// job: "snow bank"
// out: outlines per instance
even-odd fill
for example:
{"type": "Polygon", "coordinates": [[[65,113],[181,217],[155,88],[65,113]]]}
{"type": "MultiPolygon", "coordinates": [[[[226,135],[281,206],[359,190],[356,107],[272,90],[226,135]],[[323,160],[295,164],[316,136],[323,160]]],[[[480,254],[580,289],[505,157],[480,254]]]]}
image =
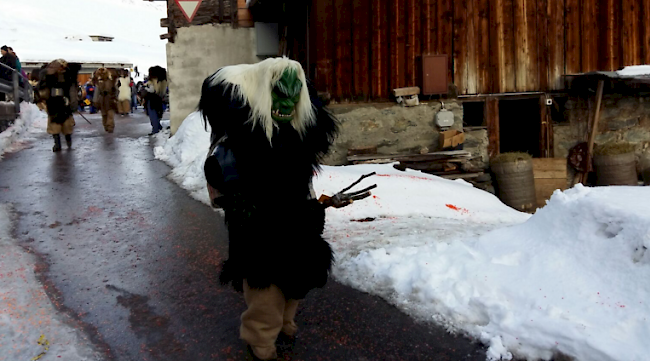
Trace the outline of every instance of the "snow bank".
{"type": "MultiPolygon", "coordinates": [[[[646,281],[650,275],[650,256],[644,252],[650,245],[650,218],[648,214],[649,188],[586,188],[578,186],[563,193],[556,192],[548,205],[523,224],[501,228],[478,237],[441,243],[431,239],[431,244],[412,246],[398,235],[384,247],[367,247],[355,256],[340,260],[337,269],[338,278],[362,290],[381,295],[412,314],[442,322],[452,329],[460,329],[490,345],[491,360],[510,359],[512,353],[528,359],[550,359],[556,351],[584,360],[644,360],[650,352],[650,346],[646,341],[650,335],[650,327],[648,323],[650,288],[646,281]]],[[[360,236],[358,242],[368,242],[368,236],[360,236]]]]}
{"type": "MultiPolygon", "coordinates": [[[[628,187],[575,188],[555,193],[547,205],[532,216],[512,210],[490,194],[474,188],[464,181],[451,181],[415,171],[400,172],[389,165],[360,165],[344,167],[325,167],[314,183],[316,193],[333,194],[363,174],[375,171],[378,175],[367,179],[358,188],[377,183],[373,196],[342,209],[327,209],[326,237],[334,248],[337,260],[333,273],[337,280],[369,293],[379,295],[414,317],[444,325],[451,331],[466,333],[488,345],[488,360],[510,359],[514,356],[531,360],[552,358],[554,354],[561,353],[583,360],[645,360],[650,352],[650,327],[648,323],[650,291],[650,255],[645,252],[650,245],[650,188],[628,187]]],[[[173,169],[171,176],[198,199],[209,204],[202,169],[209,142],[209,133],[205,132],[199,115],[195,112],[185,120],[173,138],[159,136],[156,157],[169,163],[173,169]]]]}
{"type": "Polygon", "coordinates": [[[155,158],[164,161],[172,167],[172,171],[169,177],[183,188],[189,191],[192,197],[208,205],[210,204],[203,168],[204,163],[210,144],[209,124],[207,132],[204,126],[202,118],[199,112],[193,112],[185,119],[173,137],[169,138],[169,134],[167,131],[161,132],[156,136],[156,146],[154,149],[155,158]]]}
{"type": "Polygon", "coordinates": [[[11,236],[12,227],[11,218],[12,214],[11,207],[5,204],[0,204],[0,361],[25,360],[32,360],[43,354],[41,360],[97,360],[101,357],[94,351],[91,343],[76,329],[68,324],[67,316],[58,313],[43,290],[43,286],[37,280],[34,273],[35,261],[11,236]]]}
{"type": "Polygon", "coordinates": [[[33,139],[33,133],[41,133],[45,131],[47,127],[47,115],[39,110],[35,104],[22,102],[21,105],[21,116],[15,120],[14,124],[0,134],[0,160],[4,153],[16,151],[22,149],[26,146],[26,142],[33,139]]]}

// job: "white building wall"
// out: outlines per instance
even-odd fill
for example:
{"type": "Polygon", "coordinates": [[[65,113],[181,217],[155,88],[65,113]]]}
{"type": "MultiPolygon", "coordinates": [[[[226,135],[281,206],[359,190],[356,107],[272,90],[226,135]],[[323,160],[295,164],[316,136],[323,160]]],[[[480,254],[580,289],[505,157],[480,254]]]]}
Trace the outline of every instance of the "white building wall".
{"type": "Polygon", "coordinates": [[[179,28],[174,43],[168,42],[167,47],[167,58],[171,116],[171,131],[173,135],[182,122],[189,114],[197,109],[202,84],[205,78],[223,66],[246,63],[254,63],[260,61],[256,54],[256,37],[254,28],[240,28],[234,29],[229,25],[218,25],[214,24],[179,28]]]}

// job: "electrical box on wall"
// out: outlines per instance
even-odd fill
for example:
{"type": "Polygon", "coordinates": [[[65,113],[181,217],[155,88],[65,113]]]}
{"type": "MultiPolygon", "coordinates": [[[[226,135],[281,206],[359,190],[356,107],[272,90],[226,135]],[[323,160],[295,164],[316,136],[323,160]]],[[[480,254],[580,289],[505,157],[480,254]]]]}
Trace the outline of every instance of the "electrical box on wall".
{"type": "Polygon", "coordinates": [[[277,56],[279,49],[279,28],[278,23],[271,23],[255,22],[255,27],[257,47],[257,56],[263,57],[268,56],[277,56]]]}
{"type": "Polygon", "coordinates": [[[435,122],[438,127],[442,129],[448,129],[449,127],[453,126],[454,122],[454,114],[450,111],[445,108],[444,103],[442,103],[442,107],[438,113],[436,113],[435,118],[435,122]]]}

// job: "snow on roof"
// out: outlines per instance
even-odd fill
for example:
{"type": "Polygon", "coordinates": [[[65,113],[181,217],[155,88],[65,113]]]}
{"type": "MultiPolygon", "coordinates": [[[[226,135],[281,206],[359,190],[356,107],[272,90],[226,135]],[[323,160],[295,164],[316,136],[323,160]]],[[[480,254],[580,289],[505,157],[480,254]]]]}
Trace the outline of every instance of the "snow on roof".
{"type": "Polygon", "coordinates": [[[616,72],[619,76],[624,77],[648,76],[650,76],[650,65],[638,65],[634,66],[627,66],[623,68],[623,69],[616,72]]]}
{"type": "Polygon", "coordinates": [[[67,0],[63,10],[59,2],[48,0],[31,0],[19,2],[11,2],[11,11],[0,12],[0,43],[13,47],[21,61],[30,62],[48,62],[54,59],[61,58],[71,62],[118,63],[130,63],[145,71],[151,66],[156,65],[166,67],[166,43],[158,38],[161,32],[160,19],[166,16],[166,7],[164,3],[151,3],[138,0],[67,0]],[[89,34],[114,37],[112,42],[93,42],[89,34]]]}

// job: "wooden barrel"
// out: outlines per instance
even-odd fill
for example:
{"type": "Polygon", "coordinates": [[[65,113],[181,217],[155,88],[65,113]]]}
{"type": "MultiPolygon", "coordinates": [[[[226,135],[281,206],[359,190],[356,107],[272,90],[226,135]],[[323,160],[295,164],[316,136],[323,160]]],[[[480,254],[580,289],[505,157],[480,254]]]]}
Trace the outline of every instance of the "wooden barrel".
{"type": "Polygon", "coordinates": [[[593,162],[597,177],[596,183],[600,186],[619,185],[627,185],[634,186],[638,185],[638,177],[636,169],[636,161],[634,153],[627,153],[623,154],[603,155],[594,155],[593,162]]]}
{"type": "Polygon", "coordinates": [[[492,164],[491,168],[496,180],[496,187],[497,195],[503,203],[515,209],[522,211],[530,211],[535,209],[536,203],[536,198],[533,168],[533,164],[531,159],[520,159],[513,162],[507,162],[492,164]]]}

